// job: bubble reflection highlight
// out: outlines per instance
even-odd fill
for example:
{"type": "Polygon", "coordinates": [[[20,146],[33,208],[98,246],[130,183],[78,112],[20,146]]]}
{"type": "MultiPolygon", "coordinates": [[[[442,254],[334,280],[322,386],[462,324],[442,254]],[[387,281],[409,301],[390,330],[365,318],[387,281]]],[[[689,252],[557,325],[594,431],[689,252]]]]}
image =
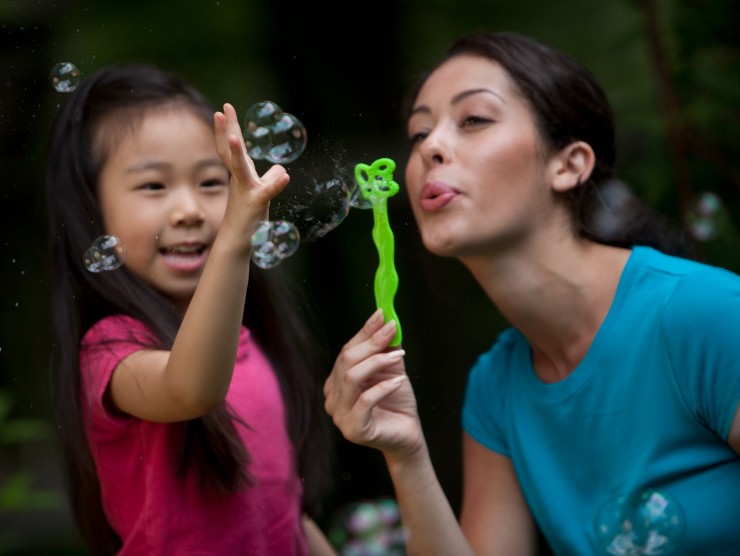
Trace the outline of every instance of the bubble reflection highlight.
{"type": "Polygon", "coordinates": [[[666,492],[653,489],[649,489],[630,496],[618,496],[606,502],[599,511],[595,524],[597,540],[605,554],[621,556],[656,555],[665,555],[672,554],[680,544],[685,530],[685,520],[683,510],[676,500],[666,492]]]}
{"type": "Polygon", "coordinates": [[[377,499],[357,501],[344,507],[334,516],[328,531],[329,538],[342,556],[405,556],[405,537],[400,520],[400,513],[396,501],[388,497],[382,497],[377,499]]]}
{"type": "Polygon", "coordinates": [[[702,192],[696,199],[690,210],[687,218],[691,235],[696,241],[703,242],[710,241],[717,238],[720,234],[720,230],[724,213],[724,208],[721,198],[710,192],[702,192]]]}

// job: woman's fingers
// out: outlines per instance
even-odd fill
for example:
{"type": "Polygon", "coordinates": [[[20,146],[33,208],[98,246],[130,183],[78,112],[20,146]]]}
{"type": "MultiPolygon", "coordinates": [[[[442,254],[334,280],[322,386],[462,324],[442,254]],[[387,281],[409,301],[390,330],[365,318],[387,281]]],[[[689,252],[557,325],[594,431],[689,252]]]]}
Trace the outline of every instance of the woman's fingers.
{"type": "Polygon", "coordinates": [[[395,333],[395,322],[383,324],[382,311],[378,308],[353,338],[347,342],[338,355],[331,373],[325,382],[324,393],[328,395],[334,381],[344,381],[347,373],[357,365],[365,361],[373,355],[384,352],[395,333]]]}
{"type": "MultiPolygon", "coordinates": [[[[404,367],[402,359],[405,354],[404,350],[379,351],[377,347],[368,346],[371,342],[372,337],[358,345],[343,349],[339,356],[332,372],[324,384],[325,406],[326,411],[336,419],[347,413],[351,412],[358,399],[363,393],[389,377],[405,376],[404,367]]],[[[391,338],[394,332],[389,332],[391,338]]]]}
{"type": "Polygon", "coordinates": [[[365,349],[357,352],[356,356],[360,357],[368,355],[364,352],[372,351],[377,352],[386,349],[391,340],[395,334],[396,325],[395,321],[384,322],[382,309],[377,309],[369,318],[355,336],[348,341],[343,348],[342,352],[347,352],[358,346],[365,344],[365,349]]]}
{"type": "Polygon", "coordinates": [[[407,379],[406,375],[399,375],[389,379],[385,380],[363,391],[349,411],[332,416],[335,423],[347,439],[353,442],[363,444],[372,444],[379,440],[378,432],[383,428],[374,422],[373,411],[377,406],[397,390],[407,379]]]}

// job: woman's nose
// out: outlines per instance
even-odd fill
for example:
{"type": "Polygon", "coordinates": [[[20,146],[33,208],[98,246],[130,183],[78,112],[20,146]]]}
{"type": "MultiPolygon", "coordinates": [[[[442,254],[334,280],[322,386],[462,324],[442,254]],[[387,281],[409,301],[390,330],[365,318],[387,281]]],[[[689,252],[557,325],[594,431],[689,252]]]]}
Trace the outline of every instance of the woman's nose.
{"type": "Polygon", "coordinates": [[[427,164],[441,164],[448,160],[449,156],[449,146],[441,130],[437,128],[430,133],[423,141],[421,145],[421,152],[424,159],[427,164]]]}

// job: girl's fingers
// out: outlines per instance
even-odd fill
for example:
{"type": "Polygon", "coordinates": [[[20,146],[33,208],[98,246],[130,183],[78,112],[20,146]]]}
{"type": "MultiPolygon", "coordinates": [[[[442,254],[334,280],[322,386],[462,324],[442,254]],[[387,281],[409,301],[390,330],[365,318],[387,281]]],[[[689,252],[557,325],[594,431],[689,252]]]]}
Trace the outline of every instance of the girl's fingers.
{"type": "Polygon", "coordinates": [[[261,182],[266,189],[270,199],[274,198],[277,195],[287,186],[290,181],[290,177],[284,167],[279,165],[273,165],[265,172],[261,178],[261,182]]]}
{"type": "Polygon", "coordinates": [[[230,133],[227,138],[230,154],[231,163],[230,170],[240,183],[245,185],[249,184],[253,186],[260,182],[253,162],[248,155],[242,137],[230,133]]]}
{"type": "Polygon", "coordinates": [[[227,166],[238,183],[258,192],[259,202],[264,203],[278,195],[289,183],[290,177],[284,167],[280,165],[272,165],[261,178],[257,173],[254,162],[248,154],[235,109],[230,103],[224,103],[223,112],[215,112],[214,117],[214,124],[217,152],[227,166]]]}
{"type": "Polygon", "coordinates": [[[246,166],[249,170],[241,177],[256,181],[257,175],[253,162],[248,155],[235,109],[231,104],[227,103],[223,107],[223,112],[215,112],[214,117],[214,126],[217,152],[232,173],[246,166]]]}
{"type": "Polygon", "coordinates": [[[231,152],[228,140],[228,134],[226,130],[226,118],[224,114],[220,112],[216,112],[214,115],[214,129],[217,153],[227,167],[231,169],[231,152]]]}

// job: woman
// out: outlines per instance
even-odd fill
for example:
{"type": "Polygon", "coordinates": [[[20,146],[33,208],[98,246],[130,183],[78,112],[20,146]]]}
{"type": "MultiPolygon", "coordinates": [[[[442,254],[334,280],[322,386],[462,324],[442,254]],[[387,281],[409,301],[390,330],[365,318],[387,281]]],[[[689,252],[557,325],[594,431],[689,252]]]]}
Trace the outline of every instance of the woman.
{"type": "Polygon", "coordinates": [[[610,105],[593,75],[573,58],[523,36],[509,33],[480,33],[460,38],[415,90],[407,124],[412,147],[406,169],[406,186],[425,247],[435,254],[460,259],[510,325],[471,370],[463,412],[463,502],[459,526],[435,476],[405,370],[402,350],[387,351],[396,325],[375,314],[341,352],[325,385],[326,408],[348,440],[382,450],[398,496],[410,554],[486,554],[523,555],[536,553],[538,527],[556,554],[732,554],[740,544],[736,517],[740,511],[740,363],[735,355],[740,307],[740,278],[733,273],[677,257],[681,246],[645,208],[630,217],[619,232],[603,237],[591,211],[600,205],[601,189],[613,182],[614,130],[610,105]]]}

